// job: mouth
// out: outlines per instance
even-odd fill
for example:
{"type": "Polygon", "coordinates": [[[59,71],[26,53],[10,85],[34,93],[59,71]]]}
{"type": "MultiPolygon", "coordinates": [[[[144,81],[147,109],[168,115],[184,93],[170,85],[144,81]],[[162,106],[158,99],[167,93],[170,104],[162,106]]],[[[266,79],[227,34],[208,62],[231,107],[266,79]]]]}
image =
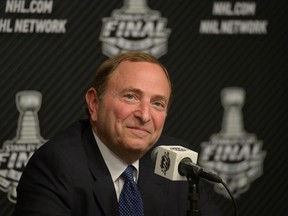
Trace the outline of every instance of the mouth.
{"type": "Polygon", "coordinates": [[[138,135],[142,135],[143,136],[144,135],[151,134],[151,130],[147,129],[148,128],[134,127],[128,127],[132,132],[138,135]]]}

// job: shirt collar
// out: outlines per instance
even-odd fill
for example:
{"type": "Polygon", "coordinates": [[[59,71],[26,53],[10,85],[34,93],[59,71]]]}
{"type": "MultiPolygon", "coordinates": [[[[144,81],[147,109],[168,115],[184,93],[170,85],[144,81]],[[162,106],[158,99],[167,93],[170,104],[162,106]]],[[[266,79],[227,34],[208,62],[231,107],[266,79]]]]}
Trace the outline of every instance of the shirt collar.
{"type": "MultiPolygon", "coordinates": [[[[126,169],[129,164],[128,164],[123,161],[108,148],[100,139],[94,131],[93,129],[92,129],[94,136],[95,139],[99,149],[111,175],[113,182],[117,180],[125,169],[126,169]]],[[[136,171],[136,180],[138,179],[139,171],[139,160],[138,160],[131,164],[132,165],[135,167],[136,171]]]]}

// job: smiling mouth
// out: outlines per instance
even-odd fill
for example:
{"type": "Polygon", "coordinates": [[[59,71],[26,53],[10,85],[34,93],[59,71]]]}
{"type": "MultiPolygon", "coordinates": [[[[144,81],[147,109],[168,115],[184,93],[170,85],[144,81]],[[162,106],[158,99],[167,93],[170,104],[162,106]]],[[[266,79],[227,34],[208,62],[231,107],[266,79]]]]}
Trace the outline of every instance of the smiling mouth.
{"type": "Polygon", "coordinates": [[[150,130],[144,129],[146,128],[132,127],[127,127],[138,134],[140,133],[141,134],[151,134],[150,130]]]}

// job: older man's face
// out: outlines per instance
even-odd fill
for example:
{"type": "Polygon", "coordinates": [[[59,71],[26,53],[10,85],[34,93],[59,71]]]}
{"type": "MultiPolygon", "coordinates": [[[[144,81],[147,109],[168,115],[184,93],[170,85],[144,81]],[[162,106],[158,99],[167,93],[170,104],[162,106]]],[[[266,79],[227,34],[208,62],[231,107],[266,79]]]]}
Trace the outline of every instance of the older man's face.
{"type": "Polygon", "coordinates": [[[156,64],[145,62],[138,62],[124,61],[119,65],[110,78],[103,99],[95,103],[95,113],[91,114],[92,121],[96,123],[93,125],[94,129],[99,137],[109,149],[122,159],[131,162],[135,161],[152,147],[158,139],[162,131],[165,122],[169,100],[171,92],[168,80],[162,68],[156,64]]]}

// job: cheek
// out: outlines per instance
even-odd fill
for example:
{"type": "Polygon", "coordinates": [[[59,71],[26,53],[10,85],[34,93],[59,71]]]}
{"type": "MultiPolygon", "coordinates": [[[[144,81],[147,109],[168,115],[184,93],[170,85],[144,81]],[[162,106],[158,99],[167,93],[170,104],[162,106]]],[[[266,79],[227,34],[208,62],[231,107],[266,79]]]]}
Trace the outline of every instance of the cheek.
{"type": "Polygon", "coordinates": [[[124,105],[120,103],[115,103],[117,104],[107,104],[106,108],[105,109],[106,114],[109,115],[109,119],[111,119],[111,118],[118,122],[120,122],[129,117],[133,112],[133,110],[128,106],[124,106],[124,105]]]}
{"type": "Polygon", "coordinates": [[[163,127],[166,119],[166,114],[159,114],[155,116],[154,119],[154,123],[155,129],[161,129],[161,131],[163,127]]]}

